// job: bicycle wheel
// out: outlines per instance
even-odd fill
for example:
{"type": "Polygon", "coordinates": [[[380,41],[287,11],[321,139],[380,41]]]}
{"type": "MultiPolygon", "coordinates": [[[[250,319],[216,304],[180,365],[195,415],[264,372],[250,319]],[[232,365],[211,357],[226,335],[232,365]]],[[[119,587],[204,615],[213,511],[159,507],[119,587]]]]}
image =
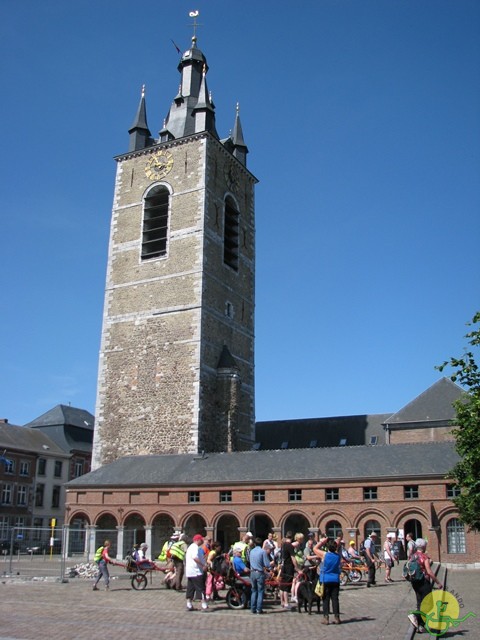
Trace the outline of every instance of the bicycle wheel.
{"type": "Polygon", "coordinates": [[[348,580],[348,575],[345,571],[341,571],[339,578],[340,578],[340,584],[341,586],[345,586],[347,584],[348,580]]]}
{"type": "Polygon", "coordinates": [[[234,587],[233,587],[228,590],[226,597],[226,602],[228,607],[232,609],[241,609],[246,607],[247,602],[247,598],[245,592],[234,587]]]}
{"type": "Polygon", "coordinates": [[[357,583],[361,581],[362,577],[362,575],[360,571],[356,569],[350,570],[349,577],[352,582],[353,583],[357,583]]]}
{"type": "Polygon", "coordinates": [[[138,573],[134,575],[133,574],[131,582],[133,589],[138,590],[143,590],[146,588],[147,584],[147,579],[146,575],[138,573]]]}

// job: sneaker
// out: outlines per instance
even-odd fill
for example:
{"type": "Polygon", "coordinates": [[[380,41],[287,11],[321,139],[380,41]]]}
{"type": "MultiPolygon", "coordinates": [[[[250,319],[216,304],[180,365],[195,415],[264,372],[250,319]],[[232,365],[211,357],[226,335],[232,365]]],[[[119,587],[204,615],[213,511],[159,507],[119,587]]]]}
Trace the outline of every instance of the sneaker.
{"type": "Polygon", "coordinates": [[[409,614],[408,617],[409,620],[416,629],[418,629],[418,622],[416,616],[413,614],[409,614]]]}
{"type": "Polygon", "coordinates": [[[195,610],[194,609],[192,602],[187,601],[186,605],[186,609],[189,611],[195,610]]]}
{"type": "Polygon", "coordinates": [[[260,615],[268,614],[267,613],[267,611],[262,610],[255,612],[260,615]]]}
{"type": "Polygon", "coordinates": [[[291,608],[293,607],[289,604],[285,604],[287,605],[282,605],[284,609],[289,610],[293,609],[291,608]]]}
{"type": "Polygon", "coordinates": [[[107,590],[109,590],[109,585],[106,585],[105,590],[109,591],[107,590]]]}
{"type": "Polygon", "coordinates": [[[99,589],[95,584],[93,587],[93,591],[98,591],[99,589]]]}
{"type": "Polygon", "coordinates": [[[293,596],[292,595],[290,602],[293,603],[298,603],[298,601],[297,597],[293,596]]]}
{"type": "Polygon", "coordinates": [[[208,603],[206,601],[202,601],[201,607],[203,611],[209,610],[208,609],[208,603]]]}

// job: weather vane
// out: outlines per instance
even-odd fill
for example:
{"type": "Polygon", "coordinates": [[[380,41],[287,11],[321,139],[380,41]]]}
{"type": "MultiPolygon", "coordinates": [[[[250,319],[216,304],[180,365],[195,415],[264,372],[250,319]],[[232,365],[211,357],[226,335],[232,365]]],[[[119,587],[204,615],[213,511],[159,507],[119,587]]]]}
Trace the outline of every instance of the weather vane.
{"type": "Polygon", "coordinates": [[[192,41],[196,42],[197,38],[196,33],[197,26],[203,26],[197,23],[197,17],[199,16],[199,12],[200,11],[196,10],[194,11],[190,11],[189,13],[189,17],[194,19],[193,20],[193,34],[192,41]]]}

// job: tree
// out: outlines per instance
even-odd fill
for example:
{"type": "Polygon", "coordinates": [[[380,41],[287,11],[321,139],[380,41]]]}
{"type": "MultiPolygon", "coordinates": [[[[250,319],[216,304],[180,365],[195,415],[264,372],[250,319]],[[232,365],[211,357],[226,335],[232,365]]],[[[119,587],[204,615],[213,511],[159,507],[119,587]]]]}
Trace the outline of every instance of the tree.
{"type": "MultiPolygon", "coordinates": [[[[436,368],[442,372],[448,366],[455,371],[450,377],[452,381],[460,383],[466,390],[465,395],[454,403],[456,414],[456,427],[453,432],[455,437],[457,451],[462,458],[451,471],[448,476],[456,481],[461,491],[460,495],[453,500],[459,511],[461,520],[471,529],[480,531],[480,371],[475,359],[475,352],[480,346],[480,327],[472,329],[465,337],[471,348],[466,348],[463,357],[457,358],[451,358],[436,368]]],[[[471,322],[466,326],[473,326],[480,322],[480,312],[477,312],[471,322]]]]}

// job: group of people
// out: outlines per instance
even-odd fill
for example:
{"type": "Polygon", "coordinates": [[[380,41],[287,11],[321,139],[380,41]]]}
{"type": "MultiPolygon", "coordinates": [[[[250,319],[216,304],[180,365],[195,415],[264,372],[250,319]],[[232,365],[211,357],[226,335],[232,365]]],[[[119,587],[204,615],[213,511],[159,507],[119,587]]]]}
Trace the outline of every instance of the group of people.
{"type": "MultiPolygon", "coordinates": [[[[252,614],[264,614],[263,604],[266,577],[277,575],[282,609],[291,609],[297,602],[297,592],[302,580],[308,579],[321,586],[321,597],[323,605],[323,624],[330,624],[330,607],[333,614],[332,624],[341,624],[339,603],[340,575],[344,563],[360,564],[365,562],[368,569],[367,588],[376,584],[376,570],[381,557],[376,532],[371,532],[359,551],[352,540],[346,548],[341,531],[335,540],[321,534],[318,542],[313,533],[305,534],[287,532],[279,543],[276,534],[270,533],[264,541],[248,532],[229,549],[230,560],[233,571],[251,584],[250,610],[252,614]]],[[[165,542],[158,560],[169,562],[164,582],[170,588],[182,591],[184,575],[187,579],[186,594],[186,609],[191,612],[194,608],[194,600],[200,601],[202,611],[208,610],[209,600],[218,599],[215,559],[222,559],[222,545],[200,534],[195,534],[189,546],[185,534],[175,533],[165,542]]],[[[408,561],[415,559],[421,569],[421,577],[411,583],[416,595],[418,613],[423,599],[432,591],[434,583],[444,588],[432,571],[430,558],[426,553],[427,542],[421,538],[414,541],[412,534],[406,534],[406,551],[408,561]]],[[[118,564],[109,555],[110,541],[106,540],[96,552],[94,559],[99,571],[92,590],[98,590],[98,584],[102,577],[108,590],[110,580],[108,564],[118,564]]],[[[382,548],[385,567],[385,582],[393,582],[391,571],[395,563],[399,563],[398,550],[394,534],[388,533],[382,548]]],[[[153,563],[147,557],[148,544],[134,545],[132,554],[134,560],[142,569],[153,563]]],[[[420,613],[408,615],[412,624],[421,632],[424,624],[420,613]]]]}

